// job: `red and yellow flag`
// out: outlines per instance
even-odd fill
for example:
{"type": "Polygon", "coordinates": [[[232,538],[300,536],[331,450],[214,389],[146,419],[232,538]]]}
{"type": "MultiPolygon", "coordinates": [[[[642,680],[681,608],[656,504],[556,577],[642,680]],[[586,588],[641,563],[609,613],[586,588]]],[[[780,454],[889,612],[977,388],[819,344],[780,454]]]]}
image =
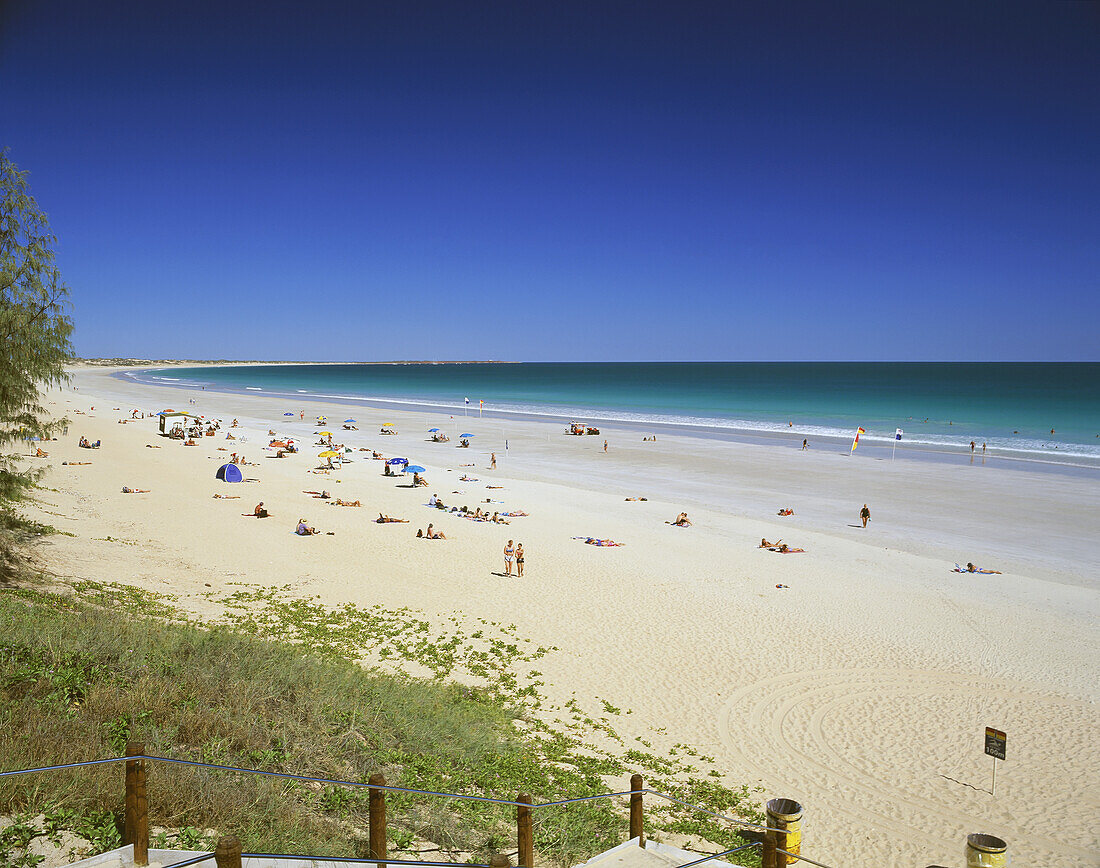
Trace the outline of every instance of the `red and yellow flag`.
{"type": "Polygon", "coordinates": [[[866,433],[862,427],[857,427],[857,429],[851,449],[853,453],[858,446],[860,435],[866,433]]]}

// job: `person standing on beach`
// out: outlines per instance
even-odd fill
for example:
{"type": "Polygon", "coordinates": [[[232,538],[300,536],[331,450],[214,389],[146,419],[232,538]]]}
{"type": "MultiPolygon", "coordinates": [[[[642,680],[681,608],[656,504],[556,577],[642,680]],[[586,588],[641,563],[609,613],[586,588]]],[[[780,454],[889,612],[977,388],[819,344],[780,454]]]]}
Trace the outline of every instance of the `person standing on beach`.
{"type": "Polygon", "coordinates": [[[491,452],[491,460],[490,469],[496,470],[496,459],[495,452],[491,452]]]}
{"type": "Polygon", "coordinates": [[[860,512],[860,516],[862,523],[863,528],[866,528],[868,522],[870,518],[870,510],[865,502],[860,512]]]}
{"type": "Polygon", "coordinates": [[[509,539],[504,549],[505,571],[506,576],[512,576],[512,562],[515,551],[513,544],[513,540],[509,539]]]}
{"type": "Polygon", "coordinates": [[[808,447],[808,440],[804,439],[802,444],[801,451],[806,451],[808,447]]]}
{"type": "Polygon", "coordinates": [[[973,455],[975,451],[975,447],[976,447],[975,441],[971,441],[970,444],[970,450],[972,454],[973,455]]]}
{"type": "Polygon", "coordinates": [[[603,450],[605,454],[607,453],[608,449],[608,441],[605,439],[603,443],[603,450]]]}
{"type": "Polygon", "coordinates": [[[517,577],[523,577],[524,571],[524,551],[522,543],[517,543],[515,550],[515,554],[517,573],[517,577]]]}

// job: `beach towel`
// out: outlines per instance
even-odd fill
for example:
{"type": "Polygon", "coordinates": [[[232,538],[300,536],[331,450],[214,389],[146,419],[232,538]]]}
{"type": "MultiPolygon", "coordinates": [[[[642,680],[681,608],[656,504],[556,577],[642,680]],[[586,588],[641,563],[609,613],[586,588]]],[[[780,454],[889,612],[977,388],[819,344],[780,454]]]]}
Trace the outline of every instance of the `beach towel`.
{"type": "Polygon", "coordinates": [[[1002,574],[998,571],[984,569],[980,569],[976,568],[973,572],[961,566],[956,562],[952,572],[968,574],[1002,574]]]}

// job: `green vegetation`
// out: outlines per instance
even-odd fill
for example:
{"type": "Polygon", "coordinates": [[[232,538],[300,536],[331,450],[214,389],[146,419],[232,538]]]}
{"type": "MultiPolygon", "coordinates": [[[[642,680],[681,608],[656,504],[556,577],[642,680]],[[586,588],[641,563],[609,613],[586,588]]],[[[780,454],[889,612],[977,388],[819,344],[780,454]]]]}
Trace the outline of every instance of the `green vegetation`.
{"type": "MultiPolygon", "coordinates": [[[[397,786],[510,799],[526,791],[536,803],[605,792],[633,770],[643,772],[648,786],[706,808],[760,821],[753,792],[724,787],[697,769],[710,761],[683,744],[673,757],[626,749],[605,716],[590,718],[575,700],[562,709],[548,708],[534,662],[554,651],[518,637],[514,626],[479,622],[470,630],[457,615],[436,626],[412,610],[326,608],[315,601],[291,598],[285,589],[241,588],[211,601],[223,607],[219,624],[189,624],[173,599],[120,585],[81,582],[68,597],[25,589],[0,592],[0,768],[21,768],[119,755],[128,740],[144,741],[148,752],[165,756],[364,783],[375,771],[397,786]]],[[[365,855],[367,790],[155,764],[149,770],[150,823],[166,829],[153,839],[176,846],[209,847],[216,834],[237,833],[250,851],[365,855]]],[[[25,817],[44,814],[56,828],[94,831],[97,850],[115,846],[121,807],[121,765],[0,779],[0,813],[25,817]]],[[[493,852],[515,850],[514,808],[484,803],[389,794],[389,841],[393,851],[433,843],[446,859],[454,854],[485,862],[493,852]]],[[[538,857],[560,864],[575,862],[623,840],[626,833],[625,800],[601,800],[534,812],[538,857]]],[[[726,849],[741,840],[724,825],[650,797],[646,814],[649,834],[681,833],[726,849]]],[[[22,833],[6,845],[0,840],[0,864],[17,858],[22,833]]]]}
{"type": "MultiPolygon", "coordinates": [[[[56,240],[50,233],[47,219],[29,192],[25,172],[18,169],[5,150],[0,152],[0,448],[34,436],[47,437],[65,421],[48,422],[40,397],[39,386],[61,383],[65,378],[64,364],[72,356],[69,339],[73,326],[65,311],[68,292],[54,263],[53,246],[56,240]]],[[[19,565],[15,549],[17,544],[41,532],[21,519],[13,508],[34,485],[40,469],[21,469],[19,457],[0,453],[0,580],[12,574],[19,565]]]]}

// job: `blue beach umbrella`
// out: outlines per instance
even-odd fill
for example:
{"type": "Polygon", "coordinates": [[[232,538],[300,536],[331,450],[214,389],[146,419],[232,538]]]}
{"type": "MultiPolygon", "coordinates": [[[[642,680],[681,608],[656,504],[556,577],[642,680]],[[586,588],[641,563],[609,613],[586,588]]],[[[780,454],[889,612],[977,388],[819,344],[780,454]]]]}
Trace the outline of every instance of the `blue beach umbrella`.
{"type": "Polygon", "coordinates": [[[408,465],[404,467],[404,472],[409,473],[422,473],[426,472],[426,468],[422,466],[418,465],[408,465]]]}
{"type": "Polygon", "coordinates": [[[289,412],[287,412],[282,415],[286,416],[293,416],[296,414],[289,412]]]}
{"type": "Polygon", "coordinates": [[[344,419],[344,424],[347,424],[356,423],[357,420],[353,419],[354,418],[344,419]]]}
{"type": "Polygon", "coordinates": [[[441,430],[437,427],[435,427],[428,429],[429,434],[430,433],[437,433],[441,430]]]}
{"type": "Polygon", "coordinates": [[[409,463],[407,458],[391,458],[386,463],[390,465],[406,465],[409,463]]]}
{"type": "Polygon", "coordinates": [[[476,435],[469,433],[464,433],[460,435],[460,439],[466,439],[474,437],[476,435]]]}

